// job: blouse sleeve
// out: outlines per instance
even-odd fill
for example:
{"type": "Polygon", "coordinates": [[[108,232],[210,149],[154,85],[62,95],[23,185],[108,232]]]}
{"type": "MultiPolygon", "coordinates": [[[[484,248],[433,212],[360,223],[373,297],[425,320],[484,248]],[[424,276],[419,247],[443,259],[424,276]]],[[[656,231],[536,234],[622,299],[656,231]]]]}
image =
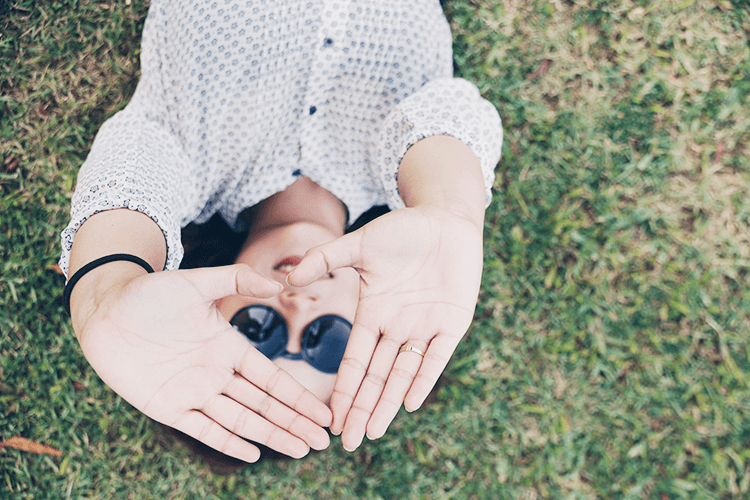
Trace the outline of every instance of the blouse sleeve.
{"type": "Polygon", "coordinates": [[[391,209],[404,208],[404,203],[398,191],[398,168],[401,160],[409,148],[421,139],[435,135],[447,135],[455,137],[468,145],[479,160],[482,169],[486,193],[486,206],[491,202],[491,190],[494,180],[494,169],[500,158],[502,143],[502,124],[498,113],[493,105],[481,97],[477,88],[471,83],[460,78],[444,77],[432,80],[397,105],[387,117],[380,139],[380,153],[381,177],[388,199],[388,204],[391,209]]]}
{"type": "Polygon", "coordinates": [[[167,260],[165,269],[177,269],[182,258],[182,247],[180,239],[181,224],[179,214],[182,201],[178,195],[184,180],[179,178],[182,167],[187,161],[181,148],[173,136],[156,123],[142,118],[138,113],[126,109],[107,121],[98,133],[89,156],[79,172],[77,185],[72,201],[71,220],[62,233],[62,254],[59,265],[67,276],[70,253],[76,232],[89,217],[99,212],[114,209],[125,208],[141,212],[147,215],[159,225],[165,237],[167,245],[167,260]]]}
{"type": "Polygon", "coordinates": [[[160,96],[163,86],[158,71],[154,71],[160,63],[148,17],[142,43],[142,62],[143,74],[132,100],[126,108],[109,119],[98,132],[89,155],[79,172],[71,209],[71,220],[61,234],[62,252],[59,265],[67,277],[70,253],[76,232],[89,217],[99,212],[113,209],[126,208],[144,213],[157,223],[165,236],[167,247],[166,270],[178,268],[183,254],[180,236],[181,226],[191,203],[196,199],[195,179],[191,179],[190,161],[179,140],[164,120],[159,118],[165,114],[160,96]]]}

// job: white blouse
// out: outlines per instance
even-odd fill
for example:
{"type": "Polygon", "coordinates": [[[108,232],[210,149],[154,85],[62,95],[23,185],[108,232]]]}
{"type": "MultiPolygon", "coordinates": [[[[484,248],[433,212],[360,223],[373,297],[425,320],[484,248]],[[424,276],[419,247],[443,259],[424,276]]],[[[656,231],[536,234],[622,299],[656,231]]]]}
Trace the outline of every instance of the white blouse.
{"type": "Polygon", "coordinates": [[[148,214],[162,229],[169,249],[165,269],[177,269],[182,258],[181,228],[191,222],[203,223],[218,211],[234,229],[242,229],[238,213],[287,187],[303,174],[338,197],[348,207],[350,224],[373,205],[387,204],[392,210],[404,206],[397,189],[397,169],[407,149],[420,139],[437,134],[452,135],[467,144],[481,161],[488,201],[502,142],[502,127],[497,111],[470,82],[452,77],[451,31],[437,0],[152,0],[142,39],[141,78],[131,103],[103,125],[81,170],[72,203],[70,224],[62,231],[61,268],[67,273],[69,254],[76,231],[89,216],[108,209],[127,208],[148,214]]]}

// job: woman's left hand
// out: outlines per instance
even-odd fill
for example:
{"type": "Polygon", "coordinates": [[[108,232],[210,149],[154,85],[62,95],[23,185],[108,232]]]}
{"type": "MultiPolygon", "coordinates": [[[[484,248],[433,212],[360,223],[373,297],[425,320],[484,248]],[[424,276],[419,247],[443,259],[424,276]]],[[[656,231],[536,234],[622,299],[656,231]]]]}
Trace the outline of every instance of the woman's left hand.
{"type": "Polygon", "coordinates": [[[372,440],[383,436],[402,404],[411,412],[420,407],[441,374],[457,345],[469,327],[476,304],[482,272],[482,233],[475,223],[464,217],[440,208],[421,206],[397,210],[376,219],[357,231],[310,250],[288,279],[293,286],[305,286],[337,268],[352,267],[360,273],[360,299],[348,345],[339,370],[330,404],[333,415],[332,433],[342,433],[343,448],[352,451],[360,445],[365,434],[372,440]],[[415,351],[398,352],[405,343],[425,352],[424,357],[415,351]]]}

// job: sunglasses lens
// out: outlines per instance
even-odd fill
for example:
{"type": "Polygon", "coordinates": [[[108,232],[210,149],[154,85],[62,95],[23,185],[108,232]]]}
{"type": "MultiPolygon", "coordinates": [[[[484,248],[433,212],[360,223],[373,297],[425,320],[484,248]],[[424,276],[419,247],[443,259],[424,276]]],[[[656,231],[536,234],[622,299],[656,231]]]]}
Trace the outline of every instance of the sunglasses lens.
{"type": "Polygon", "coordinates": [[[270,358],[286,346],[286,335],[285,324],[282,317],[272,309],[266,306],[254,305],[245,308],[236,313],[230,322],[235,329],[247,337],[253,346],[266,356],[270,358]]]}
{"type": "Polygon", "coordinates": [[[351,330],[352,326],[347,320],[338,316],[323,316],[310,324],[303,338],[304,343],[302,347],[308,362],[317,369],[326,373],[336,373],[343,357],[351,330]]]}

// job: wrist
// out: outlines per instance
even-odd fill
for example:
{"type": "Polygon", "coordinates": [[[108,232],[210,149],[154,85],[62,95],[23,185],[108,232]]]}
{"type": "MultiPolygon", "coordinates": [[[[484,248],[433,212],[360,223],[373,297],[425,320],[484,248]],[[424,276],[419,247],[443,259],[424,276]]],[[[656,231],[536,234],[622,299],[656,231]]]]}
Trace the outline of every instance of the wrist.
{"type": "Polygon", "coordinates": [[[413,145],[404,156],[399,167],[398,176],[399,192],[406,206],[410,208],[425,207],[434,207],[466,219],[482,231],[485,208],[485,191],[483,175],[479,161],[470,148],[459,140],[450,136],[440,135],[425,138],[413,145]]]}
{"type": "Polygon", "coordinates": [[[407,208],[413,208],[421,210],[437,210],[448,215],[455,216],[465,220],[473,224],[481,234],[484,227],[484,206],[478,206],[464,200],[449,200],[444,199],[440,200],[424,201],[418,204],[413,205],[407,208]]]}
{"type": "Polygon", "coordinates": [[[115,295],[132,281],[148,273],[146,269],[137,263],[118,260],[101,265],[86,273],[75,285],[70,294],[70,313],[72,326],[80,343],[83,339],[86,329],[86,324],[108,298],[115,295]]]}
{"type": "MultiPolygon", "coordinates": [[[[69,273],[68,277],[72,279],[79,270],[103,257],[118,254],[128,254],[144,260],[152,269],[162,270],[166,259],[166,241],[159,226],[145,214],[127,209],[113,209],[92,215],[77,231],[70,254],[69,273]]],[[[124,261],[115,261],[102,264],[86,272],[73,287],[70,296],[70,310],[73,327],[80,342],[86,324],[107,297],[140,276],[147,272],[140,264],[124,261]]]]}

